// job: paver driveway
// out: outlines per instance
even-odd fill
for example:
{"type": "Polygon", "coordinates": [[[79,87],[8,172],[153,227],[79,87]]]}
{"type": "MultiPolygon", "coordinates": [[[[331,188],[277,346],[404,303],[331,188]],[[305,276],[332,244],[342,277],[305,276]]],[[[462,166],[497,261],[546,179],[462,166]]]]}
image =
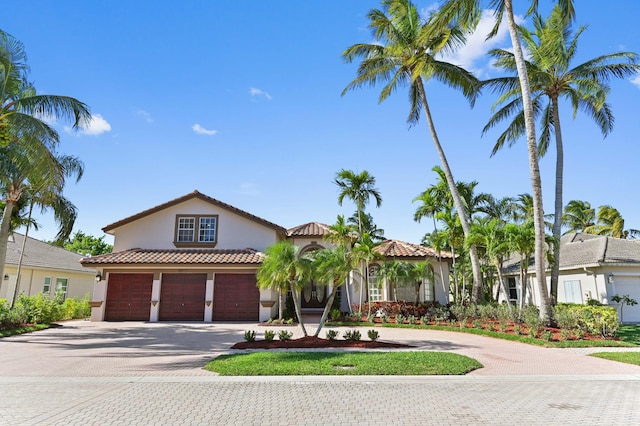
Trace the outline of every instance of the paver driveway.
{"type": "MultiPolygon", "coordinates": [[[[382,340],[393,340],[413,344],[420,350],[444,350],[468,355],[480,361],[485,367],[463,377],[304,377],[222,378],[200,369],[205,362],[241,340],[244,330],[255,328],[260,336],[264,329],[253,324],[213,323],[93,323],[85,321],[71,321],[58,328],[0,340],[0,424],[14,425],[31,424],[100,424],[361,424],[379,420],[384,423],[433,424],[640,424],[640,367],[584,356],[591,350],[549,349],[467,334],[434,331],[384,328],[379,330],[382,340]]],[[[294,338],[302,333],[296,328],[294,338]]]]}

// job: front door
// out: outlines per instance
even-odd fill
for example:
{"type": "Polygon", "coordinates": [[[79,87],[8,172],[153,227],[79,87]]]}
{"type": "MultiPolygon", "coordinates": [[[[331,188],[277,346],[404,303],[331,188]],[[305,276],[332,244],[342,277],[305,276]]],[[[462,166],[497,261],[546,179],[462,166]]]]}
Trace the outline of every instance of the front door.
{"type": "Polygon", "coordinates": [[[301,306],[303,309],[308,308],[324,308],[326,301],[326,287],[316,285],[315,282],[311,281],[304,286],[301,293],[301,306]]]}

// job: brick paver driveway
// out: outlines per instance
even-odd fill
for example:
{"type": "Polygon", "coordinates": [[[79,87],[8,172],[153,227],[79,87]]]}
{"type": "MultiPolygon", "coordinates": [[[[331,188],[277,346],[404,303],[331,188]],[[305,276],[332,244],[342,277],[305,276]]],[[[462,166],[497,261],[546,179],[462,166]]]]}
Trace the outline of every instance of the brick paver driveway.
{"type": "Polygon", "coordinates": [[[461,353],[478,359],[485,367],[463,377],[382,377],[378,376],[223,378],[200,369],[204,363],[242,339],[243,331],[254,327],[261,334],[264,329],[253,324],[143,323],[96,323],[74,320],[59,328],[0,340],[0,425],[58,424],[62,425],[273,424],[377,424],[640,424],[640,367],[585,356],[590,350],[548,349],[466,334],[421,330],[379,328],[381,340],[393,340],[413,344],[420,350],[439,350],[461,353]]]}

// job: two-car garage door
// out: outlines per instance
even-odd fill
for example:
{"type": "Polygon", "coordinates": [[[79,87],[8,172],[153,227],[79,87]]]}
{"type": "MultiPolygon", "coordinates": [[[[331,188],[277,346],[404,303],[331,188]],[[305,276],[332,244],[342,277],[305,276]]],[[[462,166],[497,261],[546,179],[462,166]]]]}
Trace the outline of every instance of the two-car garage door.
{"type": "MultiPolygon", "coordinates": [[[[204,321],[206,285],[207,274],[166,274],[162,274],[159,308],[159,321],[204,321]]],[[[148,321],[150,316],[153,275],[149,273],[133,274],[109,273],[105,311],[105,321],[148,321]]],[[[213,306],[213,320],[255,321],[259,316],[259,291],[256,286],[256,278],[254,274],[215,274],[213,306]]]]}

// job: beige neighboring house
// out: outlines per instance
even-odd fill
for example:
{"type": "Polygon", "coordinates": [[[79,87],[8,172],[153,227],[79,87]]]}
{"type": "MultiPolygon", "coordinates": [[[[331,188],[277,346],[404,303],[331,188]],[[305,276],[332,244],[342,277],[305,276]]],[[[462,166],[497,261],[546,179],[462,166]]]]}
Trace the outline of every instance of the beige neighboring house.
{"type": "MultiPolygon", "coordinates": [[[[29,237],[27,237],[22,259],[21,276],[19,287],[16,294],[35,295],[40,292],[53,296],[58,292],[63,293],[66,298],[74,297],[80,299],[87,295],[91,295],[95,282],[96,270],[84,268],[79,262],[83,256],[29,237]]],[[[13,297],[16,287],[19,261],[25,239],[25,235],[14,233],[9,237],[4,275],[0,283],[0,298],[9,300],[13,297]]]]}
{"type": "MultiPolygon", "coordinates": [[[[621,306],[610,299],[616,295],[627,295],[639,302],[636,306],[622,306],[623,322],[640,322],[640,240],[628,240],[582,233],[572,233],[561,237],[560,256],[560,271],[558,287],[558,302],[585,304],[591,299],[616,307],[620,314],[621,306]]],[[[505,268],[505,275],[510,301],[520,301],[521,291],[518,262],[513,260],[505,268]]],[[[535,268],[532,262],[528,270],[526,303],[538,304],[539,291],[535,277],[535,268]]],[[[549,270],[547,276],[547,286],[550,287],[549,270]]],[[[506,298],[501,294],[501,300],[506,298]]]]}
{"type": "MultiPolygon", "coordinates": [[[[103,232],[115,236],[113,253],[81,259],[82,266],[98,269],[100,281],[95,284],[92,301],[92,321],[133,321],[264,321],[278,315],[278,294],[271,290],[259,290],[256,285],[256,273],[262,262],[266,248],[280,241],[287,240],[300,248],[302,253],[331,246],[322,239],[329,231],[328,225],[312,222],[288,230],[278,225],[198,192],[198,190],[116,222],[103,228],[103,232]]],[[[301,304],[304,312],[312,312],[322,309],[330,288],[310,282],[301,291],[301,304]]],[[[432,297],[446,304],[444,285],[439,281],[423,293],[425,298],[432,297]]],[[[414,245],[413,249],[404,253],[404,258],[416,260],[436,259],[433,252],[416,250],[414,245]]],[[[358,300],[356,292],[363,286],[351,286],[349,297],[345,294],[341,295],[341,308],[348,311],[348,299],[358,300]]],[[[448,259],[443,257],[443,265],[448,277],[448,259]]]]}

